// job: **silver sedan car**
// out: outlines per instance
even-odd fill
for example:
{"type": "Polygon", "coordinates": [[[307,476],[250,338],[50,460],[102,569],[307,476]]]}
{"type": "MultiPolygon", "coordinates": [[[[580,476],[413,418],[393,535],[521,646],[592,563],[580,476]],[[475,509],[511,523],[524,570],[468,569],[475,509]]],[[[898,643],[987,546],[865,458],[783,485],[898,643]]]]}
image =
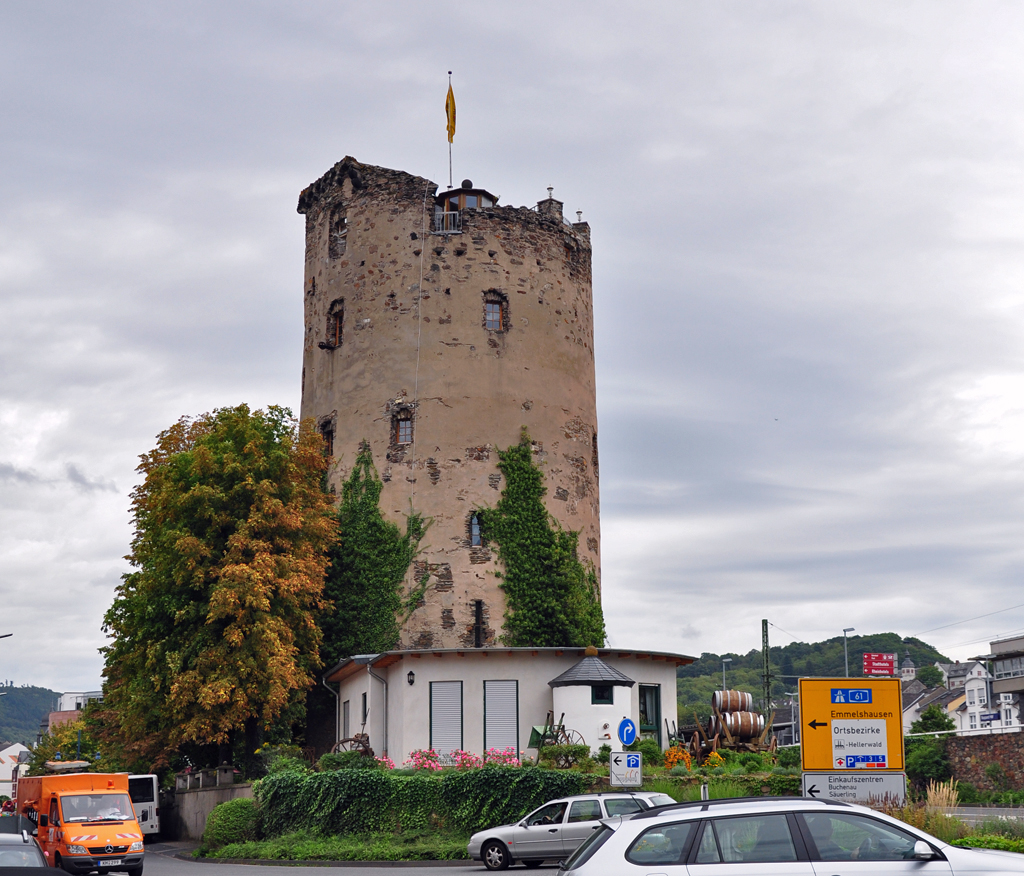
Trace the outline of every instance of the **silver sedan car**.
{"type": "Polygon", "coordinates": [[[955,847],[909,825],[871,809],[847,803],[796,798],[749,798],[716,800],[670,806],[632,816],[606,819],[598,830],[563,863],[558,876],[813,876],[993,876],[997,874],[1024,874],[1024,854],[955,847]]]}
{"type": "Polygon", "coordinates": [[[475,833],[468,844],[468,854],[474,860],[481,860],[489,870],[501,870],[516,862],[523,862],[527,868],[537,867],[545,860],[561,860],[569,855],[601,826],[601,818],[634,814],[676,802],[669,795],[650,792],[611,792],[564,797],[549,802],[530,813],[516,824],[504,825],[475,833]]]}

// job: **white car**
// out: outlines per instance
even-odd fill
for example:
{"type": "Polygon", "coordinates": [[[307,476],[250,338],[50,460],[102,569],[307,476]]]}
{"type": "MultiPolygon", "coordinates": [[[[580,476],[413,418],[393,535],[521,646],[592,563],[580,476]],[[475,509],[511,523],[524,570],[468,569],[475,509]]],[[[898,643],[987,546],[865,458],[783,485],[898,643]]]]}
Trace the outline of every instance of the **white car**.
{"type": "Polygon", "coordinates": [[[654,807],[676,803],[669,795],[650,792],[613,792],[563,797],[546,803],[526,816],[516,824],[500,826],[473,834],[468,844],[469,857],[474,860],[481,860],[489,870],[505,870],[512,862],[521,862],[530,868],[539,866],[545,860],[563,860],[600,828],[602,819],[650,810],[654,807]]]}
{"type": "Polygon", "coordinates": [[[669,806],[627,817],[610,818],[560,866],[559,873],[568,876],[763,876],[964,876],[971,874],[1024,874],[1024,854],[953,847],[898,820],[858,805],[801,798],[775,798],[716,799],[669,806]]]}

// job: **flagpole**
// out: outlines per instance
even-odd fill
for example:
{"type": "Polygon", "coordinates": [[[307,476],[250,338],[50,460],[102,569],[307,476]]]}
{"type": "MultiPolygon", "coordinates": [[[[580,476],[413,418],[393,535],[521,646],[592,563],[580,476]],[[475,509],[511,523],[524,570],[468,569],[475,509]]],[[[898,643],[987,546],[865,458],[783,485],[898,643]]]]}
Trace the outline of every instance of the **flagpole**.
{"type": "MultiPolygon", "coordinates": [[[[448,188],[451,189],[453,186],[452,161],[452,137],[449,135],[449,184],[448,188]]],[[[451,89],[451,81],[452,71],[448,71],[449,79],[449,92],[451,89]]]]}

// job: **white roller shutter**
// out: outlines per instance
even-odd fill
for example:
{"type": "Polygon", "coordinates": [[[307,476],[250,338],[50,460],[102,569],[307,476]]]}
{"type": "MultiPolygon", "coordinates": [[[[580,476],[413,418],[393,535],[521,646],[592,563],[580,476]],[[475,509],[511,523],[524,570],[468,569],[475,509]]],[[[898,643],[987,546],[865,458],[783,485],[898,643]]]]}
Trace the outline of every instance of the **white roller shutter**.
{"type": "Polygon", "coordinates": [[[430,682],[430,748],[442,755],[447,755],[456,750],[462,749],[462,681],[457,681],[430,682]]]}
{"type": "Polygon", "coordinates": [[[484,749],[494,748],[500,751],[510,747],[518,758],[519,753],[518,736],[518,682],[514,680],[484,681],[484,749]]]}

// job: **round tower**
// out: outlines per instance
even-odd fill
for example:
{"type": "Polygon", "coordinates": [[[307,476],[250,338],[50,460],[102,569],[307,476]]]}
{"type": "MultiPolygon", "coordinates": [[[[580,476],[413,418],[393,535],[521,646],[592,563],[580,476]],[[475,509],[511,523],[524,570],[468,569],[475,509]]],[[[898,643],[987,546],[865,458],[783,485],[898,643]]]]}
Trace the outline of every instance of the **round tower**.
{"type": "Polygon", "coordinates": [[[497,644],[502,633],[505,605],[493,551],[481,540],[473,510],[496,505],[503,486],[496,452],[517,443],[525,426],[545,477],[547,509],[564,529],[579,531],[578,556],[600,570],[598,456],[589,225],[564,221],[561,203],[550,196],[533,209],[498,206],[498,197],[468,181],[438,196],[436,183],[407,173],[364,164],[347,157],[301,193],[297,211],[306,216],[305,315],[301,416],[315,418],[334,459],[328,479],[339,492],[364,439],[384,482],[380,510],[398,523],[413,509],[432,521],[409,581],[431,573],[422,602],[402,628],[401,648],[484,647],[497,644]]]}

